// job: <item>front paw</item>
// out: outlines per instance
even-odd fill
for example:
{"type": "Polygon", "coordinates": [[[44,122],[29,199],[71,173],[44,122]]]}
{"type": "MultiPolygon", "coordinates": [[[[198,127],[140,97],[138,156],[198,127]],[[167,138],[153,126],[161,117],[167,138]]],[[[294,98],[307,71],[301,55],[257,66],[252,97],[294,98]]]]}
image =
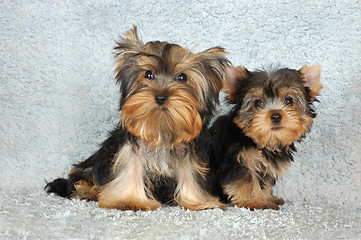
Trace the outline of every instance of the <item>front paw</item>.
{"type": "Polygon", "coordinates": [[[104,208],[116,209],[123,210],[132,210],[136,211],[141,210],[147,211],[148,210],[155,210],[161,206],[162,205],[158,202],[153,200],[145,201],[141,201],[134,200],[130,201],[126,201],[122,200],[124,201],[111,201],[113,202],[101,201],[99,203],[99,207],[104,208]]]}
{"type": "Polygon", "coordinates": [[[271,201],[276,204],[278,205],[282,205],[286,203],[285,202],[284,199],[280,197],[276,197],[274,196],[271,201]]]}
{"type": "Polygon", "coordinates": [[[282,205],[285,203],[283,199],[279,197],[272,197],[266,200],[262,199],[257,199],[250,202],[248,201],[249,202],[244,201],[244,202],[235,203],[236,206],[240,207],[249,208],[250,210],[263,209],[269,209],[278,210],[280,209],[280,205],[282,205]]]}
{"type": "Polygon", "coordinates": [[[226,207],[225,205],[217,200],[212,200],[214,201],[202,202],[180,202],[179,205],[185,209],[197,211],[196,210],[212,209],[217,208],[225,209],[226,207]]]}

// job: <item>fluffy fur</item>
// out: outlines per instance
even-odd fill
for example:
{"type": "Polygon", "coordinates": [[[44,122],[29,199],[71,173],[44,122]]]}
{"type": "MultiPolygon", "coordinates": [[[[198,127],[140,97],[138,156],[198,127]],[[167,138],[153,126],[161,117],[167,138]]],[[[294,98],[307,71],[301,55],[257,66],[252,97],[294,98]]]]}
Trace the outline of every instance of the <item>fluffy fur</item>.
{"type": "Polygon", "coordinates": [[[139,38],[135,27],[118,42],[115,48],[117,66],[115,70],[116,80],[120,85],[121,94],[120,107],[122,111],[120,124],[103,143],[100,149],[88,159],[74,166],[67,179],[60,178],[46,184],[46,190],[65,197],[99,201],[99,207],[109,208],[141,210],[154,210],[164,203],[177,204],[187,209],[195,210],[208,208],[223,207],[216,197],[211,196],[205,189],[205,176],[208,170],[207,144],[209,137],[206,127],[217,103],[225,72],[224,68],[228,63],[224,49],[217,47],[195,54],[175,44],[157,41],[143,44],[139,38]]]}
{"type": "Polygon", "coordinates": [[[251,72],[243,67],[230,67],[226,69],[226,80],[224,84],[224,90],[228,95],[228,101],[233,107],[229,113],[217,119],[211,129],[213,136],[211,159],[210,185],[213,193],[221,197],[225,202],[252,209],[279,209],[279,205],[284,203],[284,199],[273,196],[272,187],[279,176],[284,174],[293,159],[292,154],[296,150],[293,143],[300,140],[309,132],[315,114],[312,104],[322,87],[320,81],[321,65],[305,66],[299,70],[284,68],[271,71],[259,71],[251,72]]]}

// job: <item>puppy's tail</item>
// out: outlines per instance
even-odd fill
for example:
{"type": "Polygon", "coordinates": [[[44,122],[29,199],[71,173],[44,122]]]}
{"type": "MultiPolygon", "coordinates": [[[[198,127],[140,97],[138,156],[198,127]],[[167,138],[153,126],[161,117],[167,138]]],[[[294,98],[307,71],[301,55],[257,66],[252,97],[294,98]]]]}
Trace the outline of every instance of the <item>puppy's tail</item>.
{"type": "Polygon", "coordinates": [[[66,198],[70,198],[70,195],[72,191],[70,190],[71,186],[68,179],[62,178],[58,178],[51,182],[47,183],[44,189],[47,193],[54,193],[62,197],[66,198]]]}

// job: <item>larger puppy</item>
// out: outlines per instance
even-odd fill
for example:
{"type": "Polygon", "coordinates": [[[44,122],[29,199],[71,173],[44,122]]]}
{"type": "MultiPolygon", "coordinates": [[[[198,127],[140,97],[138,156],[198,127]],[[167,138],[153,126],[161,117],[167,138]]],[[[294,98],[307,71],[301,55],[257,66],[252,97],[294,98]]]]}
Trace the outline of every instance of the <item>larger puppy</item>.
{"type": "Polygon", "coordinates": [[[216,197],[211,196],[204,188],[204,179],[209,166],[205,147],[208,136],[206,127],[217,103],[224,76],[224,67],[228,65],[223,48],[216,47],[196,54],[175,44],[157,41],[144,44],[140,41],[135,27],[118,42],[116,48],[116,81],[120,83],[121,97],[120,101],[121,123],[111,134],[96,153],[86,160],[75,165],[67,179],[59,178],[47,184],[46,188],[47,192],[54,192],[64,197],[99,201],[99,207],[140,210],[154,210],[164,203],[176,203],[187,209],[196,210],[208,208],[223,207],[216,197]]]}

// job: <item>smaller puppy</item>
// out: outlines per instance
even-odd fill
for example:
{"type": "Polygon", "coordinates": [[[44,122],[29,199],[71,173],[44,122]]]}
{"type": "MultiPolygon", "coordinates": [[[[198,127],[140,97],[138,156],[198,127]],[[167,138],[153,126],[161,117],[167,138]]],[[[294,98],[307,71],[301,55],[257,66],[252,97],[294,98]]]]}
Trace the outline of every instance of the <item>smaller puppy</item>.
{"type": "Polygon", "coordinates": [[[284,199],[273,196],[272,188],[278,176],[283,175],[293,159],[292,153],[296,151],[294,141],[300,141],[303,136],[310,131],[310,127],[316,114],[312,105],[322,87],[320,81],[321,69],[320,65],[309,66],[305,65],[299,70],[285,68],[271,71],[272,72],[260,71],[251,72],[243,67],[227,67],[226,72],[226,79],[224,85],[224,90],[228,95],[228,103],[234,106],[228,114],[220,117],[216,120],[211,129],[213,136],[213,150],[210,161],[211,171],[209,175],[209,181],[213,194],[220,196],[222,200],[228,203],[251,209],[273,209],[278,210],[280,205],[284,204],[284,199]]]}

